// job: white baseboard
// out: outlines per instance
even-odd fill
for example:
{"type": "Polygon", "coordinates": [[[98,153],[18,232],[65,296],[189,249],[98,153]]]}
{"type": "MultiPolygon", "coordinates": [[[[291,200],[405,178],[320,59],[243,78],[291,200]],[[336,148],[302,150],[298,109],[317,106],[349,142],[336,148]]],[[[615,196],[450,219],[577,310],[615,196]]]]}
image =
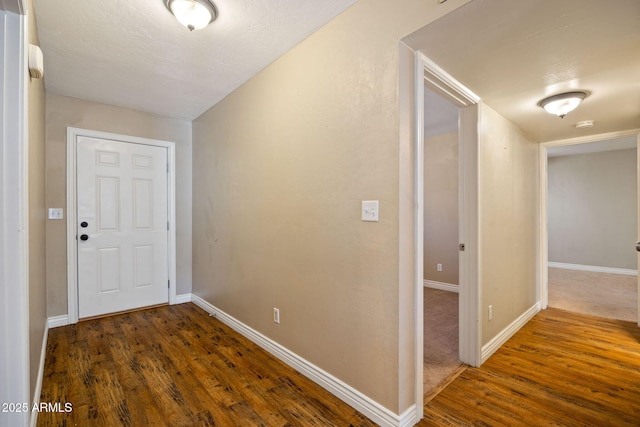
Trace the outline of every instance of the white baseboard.
{"type": "Polygon", "coordinates": [[[61,316],[56,316],[48,318],[47,322],[48,326],[48,328],[54,328],[64,326],[66,326],[70,324],[68,315],[59,315],[61,316]]]}
{"type": "Polygon", "coordinates": [[[447,291],[458,293],[459,293],[459,285],[455,284],[451,284],[424,279],[424,287],[425,287],[447,291]]]}
{"type": "Polygon", "coordinates": [[[537,314],[542,309],[539,301],[526,311],[513,322],[499,333],[490,341],[482,347],[481,354],[481,364],[488,360],[491,355],[497,350],[523,326],[537,314]]]}
{"type": "Polygon", "coordinates": [[[417,417],[416,405],[415,404],[408,408],[405,412],[399,416],[399,421],[398,426],[403,427],[411,427],[415,425],[420,421],[417,417]]]}
{"type": "MultiPolygon", "coordinates": [[[[37,377],[31,408],[35,405],[39,406],[43,380],[47,346],[48,340],[48,333],[50,326],[50,319],[47,319],[45,322],[42,346],[37,377]]],[[[37,425],[38,411],[30,411],[30,427],[34,427],[37,425]]]]}
{"type": "Polygon", "coordinates": [[[415,424],[416,407],[410,408],[401,415],[397,415],[352,387],[262,334],[239,321],[196,295],[192,295],[192,302],[234,330],[239,333],[298,371],[319,385],[368,417],[375,422],[384,427],[400,427],[411,426],[415,424]]]}
{"type": "MultiPolygon", "coordinates": [[[[48,328],[54,328],[69,325],[69,316],[65,314],[65,315],[56,316],[48,318],[48,328]]],[[[191,302],[192,295],[192,293],[184,294],[176,295],[175,304],[180,304],[184,303],[191,302]]]]}
{"type": "Polygon", "coordinates": [[[584,265],[553,262],[548,262],[548,267],[566,269],[595,272],[636,276],[638,275],[638,270],[616,268],[584,265]]]}
{"type": "Polygon", "coordinates": [[[175,304],[179,304],[191,302],[192,300],[192,294],[190,293],[186,294],[184,294],[176,295],[175,300],[175,304]]]}

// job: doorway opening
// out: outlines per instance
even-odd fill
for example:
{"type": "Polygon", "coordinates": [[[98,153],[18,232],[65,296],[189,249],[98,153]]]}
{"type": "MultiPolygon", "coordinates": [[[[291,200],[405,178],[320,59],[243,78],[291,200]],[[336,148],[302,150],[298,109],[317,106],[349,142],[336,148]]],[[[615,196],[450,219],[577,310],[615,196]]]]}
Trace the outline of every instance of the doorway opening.
{"type": "Polygon", "coordinates": [[[458,124],[459,120],[458,106],[425,85],[424,92],[424,252],[424,371],[423,376],[425,400],[432,396],[457,373],[462,365],[459,355],[459,214],[458,210],[459,142],[458,124]]]}
{"type": "MultiPolygon", "coordinates": [[[[427,119],[425,109],[425,87],[444,99],[457,114],[458,181],[456,195],[458,203],[456,224],[458,229],[457,240],[453,242],[457,250],[458,274],[458,361],[473,366],[479,366],[481,352],[479,312],[478,249],[478,211],[477,166],[478,152],[477,148],[478,108],[480,98],[449,75],[436,64],[420,52],[416,52],[415,73],[415,109],[416,137],[414,150],[415,156],[414,197],[415,203],[414,248],[415,308],[416,312],[414,341],[415,345],[416,399],[417,414],[420,418],[424,395],[424,367],[425,345],[424,327],[425,263],[425,191],[425,124],[427,119]]],[[[435,261],[427,258],[428,268],[435,261]]],[[[434,266],[437,272],[439,261],[436,261],[434,266]]],[[[445,271],[445,262],[441,268],[445,271]]]]}
{"type": "Polygon", "coordinates": [[[67,144],[67,237],[68,323],[77,323],[80,317],[89,317],[163,303],[175,304],[176,300],[175,160],[174,142],[162,141],[68,127],[67,144]]]}
{"type": "Polygon", "coordinates": [[[634,245],[638,238],[638,144],[640,133],[636,130],[541,143],[542,212],[543,226],[541,265],[542,284],[541,295],[542,305],[586,314],[638,323],[638,297],[640,290],[638,279],[638,254],[634,245]]]}

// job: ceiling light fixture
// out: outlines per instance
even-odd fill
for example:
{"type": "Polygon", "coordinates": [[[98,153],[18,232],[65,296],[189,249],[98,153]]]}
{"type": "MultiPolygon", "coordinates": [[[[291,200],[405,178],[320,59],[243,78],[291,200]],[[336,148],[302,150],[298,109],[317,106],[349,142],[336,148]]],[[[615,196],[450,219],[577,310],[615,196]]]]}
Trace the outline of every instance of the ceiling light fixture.
{"type": "Polygon", "coordinates": [[[207,25],[215,20],[217,16],[217,11],[215,5],[208,0],[164,0],[166,6],[172,13],[180,23],[186,27],[191,31],[205,28],[207,25]]]}
{"type": "Polygon", "coordinates": [[[586,97],[588,93],[581,91],[577,91],[573,92],[570,92],[559,94],[545,98],[538,102],[538,105],[547,111],[548,113],[556,115],[561,118],[565,118],[566,114],[575,109],[586,97]]]}

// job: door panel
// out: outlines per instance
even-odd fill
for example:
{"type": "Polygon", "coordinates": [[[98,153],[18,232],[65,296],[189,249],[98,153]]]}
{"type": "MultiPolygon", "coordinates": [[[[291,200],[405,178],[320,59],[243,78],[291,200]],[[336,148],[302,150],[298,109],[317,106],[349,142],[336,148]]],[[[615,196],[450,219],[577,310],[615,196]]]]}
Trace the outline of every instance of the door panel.
{"type": "Polygon", "coordinates": [[[167,148],[80,136],[77,140],[77,177],[78,293],[79,317],[83,318],[168,302],[168,233],[167,148]]]}

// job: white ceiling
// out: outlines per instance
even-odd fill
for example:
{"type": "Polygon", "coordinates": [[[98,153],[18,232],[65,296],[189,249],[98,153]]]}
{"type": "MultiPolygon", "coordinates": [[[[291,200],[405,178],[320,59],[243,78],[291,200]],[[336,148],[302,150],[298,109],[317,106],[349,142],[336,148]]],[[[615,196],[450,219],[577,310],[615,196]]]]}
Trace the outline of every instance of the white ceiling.
{"type": "Polygon", "coordinates": [[[39,37],[44,56],[46,90],[50,93],[64,95],[178,118],[193,119],[203,113],[268,65],[354,3],[357,0],[214,0],[219,13],[217,20],[205,29],[191,32],[179,24],[160,0],[34,0],[39,37]]]}
{"type": "Polygon", "coordinates": [[[640,128],[640,0],[474,0],[404,39],[409,45],[424,52],[428,57],[476,94],[488,105],[513,122],[535,140],[541,142],[629,129],[640,128]],[[586,90],[592,92],[582,105],[562,119],[550,115],[536,105],[539,100],[550,95],[571,90],[586,90]],[[585,120],[594,120],[595,126],[589,129],[575,129],[575,123],[585,120]]]}

